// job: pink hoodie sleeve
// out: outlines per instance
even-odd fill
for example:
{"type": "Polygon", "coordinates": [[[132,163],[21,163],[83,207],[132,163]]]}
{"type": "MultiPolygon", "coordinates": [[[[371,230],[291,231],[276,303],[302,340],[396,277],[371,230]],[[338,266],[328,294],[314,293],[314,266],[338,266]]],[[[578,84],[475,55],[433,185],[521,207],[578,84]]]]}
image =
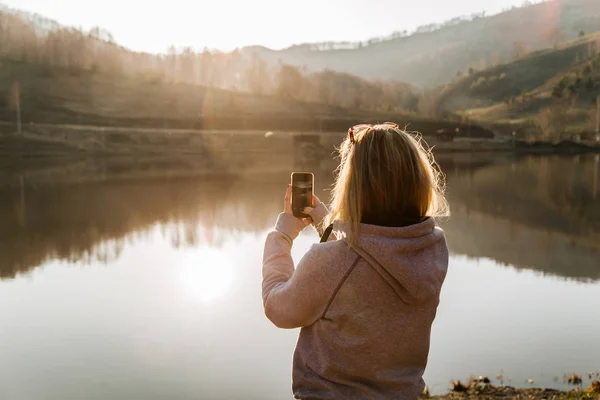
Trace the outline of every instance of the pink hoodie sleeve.
{"type": "Polygon", "coordinates": [[[291,215],[282,213],[278,218],[275,230],[269,233],[266,240],[263,259],[263,273],[262,296],[266,316],[277,326],[281,328],[290,329],[311,325],[323,315],[333,291],[318,255],[313,246],[304,256],[295,269],[291,255],[292,243],[304,226],[302,222],[291,215]]]}
{"type": "Polygon", "coordinates": [[[310,214],[312,220],[312,224],[314,228],[321,237],[325,228],[323,225],[324,219],[329,213],[329,211],[323,202],[322,202],[314,208],[310,214]]]}

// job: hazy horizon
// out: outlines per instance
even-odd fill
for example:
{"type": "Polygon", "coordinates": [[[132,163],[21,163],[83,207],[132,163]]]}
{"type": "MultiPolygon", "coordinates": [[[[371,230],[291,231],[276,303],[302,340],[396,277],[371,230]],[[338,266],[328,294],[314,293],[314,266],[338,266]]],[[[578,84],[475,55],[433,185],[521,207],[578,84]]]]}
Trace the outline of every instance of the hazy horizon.
{"type": "Polygon", "coordinates": [[[12,8],[42,15],[64,25],[89,29],[97,25],[111,32],[116,42],[135,51],[154,53],[164,53],[172,44],[178,48],[189,47],[199,50],[205,47],[227,51],[248,46],[262,46],[277,50],[297,44],[332,41],[339,42],[347,41],[358,42],[404,30],[411,32],[418,27],[432,23],[440,23],[456,17],[485,11],[487,15],[496,14],[504,9],[524,4],[523,0],[457,0],[451,4],[438,0],[423,0],[406,8],[407,1],[381,0],[356,0],[352,7],[343,4],[343,0],[332,0],[322,4],[317,0],[308,0],[300,7],[282,6],[277,0],[256,0],[251,3],[235,0],[226,0],[214,3],[202,1],[190,4],[184,0],[170,0],[168,10],[160,3],[144,4],[142,9],[137,2],[109,0],[102,3],[71,0],[4,0],[0,2],[12,8]],[[207,9],[211,16],[202,18],[207,9]]]}

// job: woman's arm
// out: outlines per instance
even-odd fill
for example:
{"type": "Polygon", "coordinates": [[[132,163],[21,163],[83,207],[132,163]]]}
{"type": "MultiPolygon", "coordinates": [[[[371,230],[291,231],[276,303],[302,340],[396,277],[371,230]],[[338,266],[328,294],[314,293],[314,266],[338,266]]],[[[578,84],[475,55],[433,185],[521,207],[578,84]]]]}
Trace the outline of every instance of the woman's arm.
{"type": "Polygon", "coordinates": [[[262,296],[266,316],[278,327],[289,329],[311,325],[322,316],[332,293],[332,289],[328,283],[328,278],[323,263],[314,247],[307,252],[295,270],[291,254],[292,243],[304,226],[304,223],[288,213],[281,213],[278,218],[275,230],[268,234],[265,245],[263,261],[263,273],[262,296]]]}

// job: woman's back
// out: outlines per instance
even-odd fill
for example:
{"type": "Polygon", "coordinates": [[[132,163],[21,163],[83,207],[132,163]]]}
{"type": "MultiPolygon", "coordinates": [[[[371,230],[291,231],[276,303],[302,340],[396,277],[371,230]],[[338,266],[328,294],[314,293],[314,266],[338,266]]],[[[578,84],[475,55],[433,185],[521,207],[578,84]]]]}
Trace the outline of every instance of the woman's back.
{"type": "Polygon", "coordinates": [[[423,376],[427,362],[431,328],[439,301],[440,290],[448,268],[448,251],[443,232],[436,224],[433,216],[445,214],[446,205],[440,180],[426,153],[414,138],[393,124],[353,127],[340,150],[341,162],[333,193],[331,213],[316,198],[317,207],[309,212],[311,220],[298,219],[292,215],[289,203],[290,189],[284,202],[285,212],[280,214],[274,231],[267,236],[263,262],[263,300],[267,317],[277,326],[283,328],[302,327],[293,362],[293,390],[296,398],[305,399],[362,398],[367,399],[417,399],[424,387],[423,376]],[[340,240],[313,245],[295,269],[291,254],[292,242],[309,221],[321,232],[325,216],[337,223],[340,240]]]}
{"type": "MultiPolygon", "coordinates": [[[[419,224],[397,228],[362,224],[357,246],[350,249],[344,239],[313,246],[298,268],[321,270],[320,279],[315,279],[306,292],[296,294],[308,302],[324,293],[329,293],[326,305],[317,321],[302,329],[294,357],[293,374],[293,390],[296,397],[304,399],[329,398],[415,398],[422,392],[424,384],[421,378],[427,361],[430,331],[439,300],[440,289],[447,270],[448,254],[443,234],[431,218],[419,224]]],[[[278,315],[286,316],[295,311],[280,308],[269,316],[277,324],[278,315]]]]}

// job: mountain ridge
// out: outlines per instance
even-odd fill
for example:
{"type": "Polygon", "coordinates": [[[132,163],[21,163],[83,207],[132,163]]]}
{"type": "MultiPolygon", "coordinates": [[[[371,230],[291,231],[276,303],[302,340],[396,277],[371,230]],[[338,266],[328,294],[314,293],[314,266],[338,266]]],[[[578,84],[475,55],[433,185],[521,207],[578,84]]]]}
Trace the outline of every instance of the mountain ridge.
{"type": "Polygon", "coordinates": [[[327,69],[353,74],[368,79],[396,79],[405,81],[420,87],[434,87],[448,82],[460,71],[465,72],[469,67],[482,68],[510,60],[518,52],[528,52],[550,47],[559,42],[576,38],[579,31],[594,32],[600,30],[600,4],[594,0],[552,0],[512,9],[498,14],[448,24],[430,32],[418,32],[409,36],[395,38],[355,49],[329,50],[316,51],[306,47],[277,50],[266,50],[255,47],[240,51],[256,55],[271,63],[283,62],[317,71],[327,69]]]}

